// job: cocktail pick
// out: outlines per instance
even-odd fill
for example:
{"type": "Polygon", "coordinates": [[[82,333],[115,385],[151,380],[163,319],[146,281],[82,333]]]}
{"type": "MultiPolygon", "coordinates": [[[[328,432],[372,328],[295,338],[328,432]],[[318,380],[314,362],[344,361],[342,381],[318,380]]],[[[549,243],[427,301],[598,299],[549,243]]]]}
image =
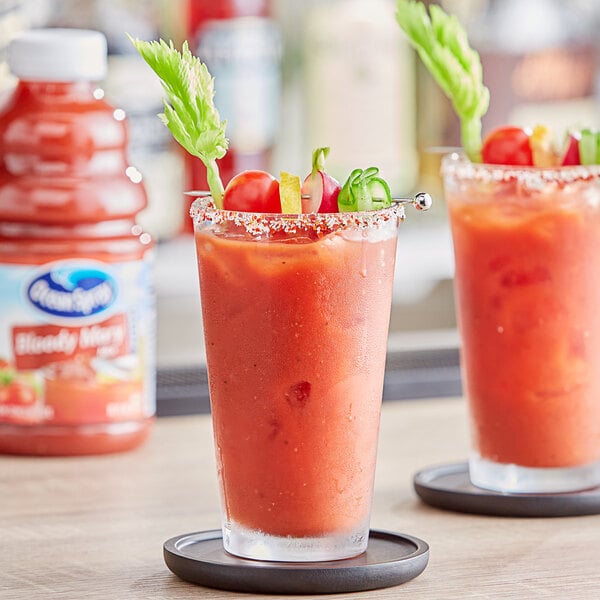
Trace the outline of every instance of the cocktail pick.
{"type": "Polygon", "coordinates": [[[430,194],[426,192],[418,192],[414,197],[400,198],[392,198],[392,202],[403,204],[410,204],[418,210],[425,211],[430,209],[433,202],[432,198],[430,194]]]}
{"type": "MultiPolygon", "coordinates": [[[[411,197],[392,198],[393,202],[401,204],[409,204],[418,210],[428,210],[432,205],[432,198],[428,192],[420,192],[411,197]]],[[[195,197],[207,197],[211,195],[210,191],[196,190],[192,190],[184,192],[185,195],[195,197]]],[[[308,199],[311,196],[303,193],[302,198],[308,199]]]]}

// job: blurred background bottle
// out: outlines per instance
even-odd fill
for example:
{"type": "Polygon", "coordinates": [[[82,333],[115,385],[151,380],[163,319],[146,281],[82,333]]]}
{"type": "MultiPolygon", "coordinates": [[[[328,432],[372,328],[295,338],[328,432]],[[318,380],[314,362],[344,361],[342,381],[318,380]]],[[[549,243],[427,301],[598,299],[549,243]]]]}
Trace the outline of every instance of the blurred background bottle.
{"type": "Polygon", "coordinates": [[[148,207],[139,217],[140,224],[158,240],[170,239],[179,233],[183,220],[183,158],[169,131],[157,118],[157,114],[163,112],[163,90],[157,78],[135,50],[124,32],[134,37],[147,40],[171,37],[164,18],[166,6],[157,0],[96,0],[95,18],[97,27],[107,35],[109,47],[108,75],[104,83],[107,96],[127,113],[130,126],[129,155],[132,162],[143,173],[148,195],[148,207]]]}
{"type": "Polygon", "coordinates": [[[537,0],[491,0],[475,13],[468,24],[470,37],[474,46],[481,54],[485,82],[491,93],[490,108],[483,121],[484,132],[506,123],[522,125],[546,124],[559,133],[572,126],[596,126],[600,124],[595,85],[597,69],[597,51],[594,3],[589,1],[537,0]]]}
{"type": "Polygon", "coordinates": [[[316,147],[330,146],[332,150],[327,162],[328,171],[343,183],[353,168],[377,165],[395,194],[405,194],[414,188],[417,177],[415,59],[395,20],[395,0],[327,0],[311,2],[308,9],[304,32],[304,79],[306,99],[305,112],[307,154],[316,147]]]}
{"type": "MultiPolygon", "coordinates": [[[[192,52],[205,62],[215,80],[215,103],[222,119],[227,119],[227,134],[230,144],[226,156],[218,162],[224,185],[238,172],[248,169],[270,170],[271,153],[276,140],[279,121],[280,97],[281,39],[279,26],[271,17],[271,8],[267,0],[187,0],[187,36],[192,52]]],[[[207,190],[206,171],[199,159],[186,155],[186,189],[207,190]]],[[[190,218],[184,218],[184,230],[192,231],[190,218]]]]}
{"type": "MultiPolygon", "coordinates": [[[[427,190],[435,198],[440,200],[443,196],[442,183],[440,172],[442,155],[450,148],[460,146],[460,127],[450,103],[419,58],[416,67],[417,109],[416,113],[417,143],[419,162],[419,173],[418,178],[420,187],[427,190]]],[[[458,15],[462,22],[464,15],[470,16],[473,11],[482,0],[464,0],[464,4],[459,3],[463,16],[458,15]]],[[[433,0],[423,0],[427,6],[441,3],[433,0]]],[[[443,206],[441,202],[437,202],[432,209],[437,212],[443,206]]],[[[444,9],[449,10],[444,3],[444,9]]]]}

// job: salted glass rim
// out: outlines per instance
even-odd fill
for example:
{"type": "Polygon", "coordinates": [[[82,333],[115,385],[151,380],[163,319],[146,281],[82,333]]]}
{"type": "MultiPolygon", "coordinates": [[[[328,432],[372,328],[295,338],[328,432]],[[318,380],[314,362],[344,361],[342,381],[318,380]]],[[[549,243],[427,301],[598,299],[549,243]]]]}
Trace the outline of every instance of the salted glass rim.
{"type": "Polygon", "coordinates": [[[581,181],[600,180],[600,165],[575,165],[546,167],[499,165],[484,163],[474,163],[462,152],[451,152],[443,157],[441,171],[444,177],[453,177],[464,180],[478,181],[488,183],[517,182],[526,186],[534,188],[542,187],[548,184],[567,184],[581,181]]]}
{"type": "Polygon", "coordinates": [[[231,223],[245,228],[248,233],[255,235],[261,235],[276,231],[283,231],[292,233],[298,231],[313,231],[317,233],[325,233],[349,227],[360,229],[374,229],[381,228],[395,218],[401,223],[405,218],[405,211],[403,205],[397,202],[388,207],[379,210],[358,212],[314,213],[289,214],[285,213],[265,213],[236,211],[216,208],[210,195],[195,199],[190,208],[190,215],[195,226],[205,223],[219,224],[224,223],[231,223]]]}

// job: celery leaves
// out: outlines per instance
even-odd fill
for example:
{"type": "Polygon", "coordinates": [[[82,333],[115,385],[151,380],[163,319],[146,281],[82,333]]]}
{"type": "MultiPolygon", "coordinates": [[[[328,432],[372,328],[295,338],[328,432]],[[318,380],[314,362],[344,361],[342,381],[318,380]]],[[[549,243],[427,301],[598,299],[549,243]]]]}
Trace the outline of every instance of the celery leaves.
{"type": "Polygon", "coordinates": [[[214,93],[214,81],[206,66],[190,52],[187,42],[183,43],[181,53],[176,49],[171,41],[168,45],[164,40],[156,41],[145,41],[129,38],[140,54],[160,79],[167,97],[164,101],[164,113],[158,115],[171,132],[176,141],[191,154],[201,159],[207,169],[207,179],[212,197],[217,208],[221,208],[224,190],[216,160],[224,156],[228,147],[228,141],[225,135],[226,122],[221,120],[213,101],[214,93]]]}

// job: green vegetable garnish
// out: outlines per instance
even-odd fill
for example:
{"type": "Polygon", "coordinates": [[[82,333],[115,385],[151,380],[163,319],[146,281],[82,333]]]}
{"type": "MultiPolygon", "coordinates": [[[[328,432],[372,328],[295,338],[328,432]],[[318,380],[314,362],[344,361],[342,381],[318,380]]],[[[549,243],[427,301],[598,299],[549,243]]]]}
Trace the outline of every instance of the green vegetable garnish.
{"type": "Polygon", "coordinates": [[[482,81],[482,67],[478,53],[469,46],[465,29],[455,16],[448,15],[438,5],[430,5],[428,14],[425,4],[412,0],[398,0],[396,16],[398,22],[429,71],[451,101],[461,121],[461,134],[463,146],[470,159],[475,162],[481,162],[482,133],[481,118],[487,111],[489,104],[489,91],[482,81]]]}
{"type": "Polygon", "coordinates": [[[312,169],[311,174],[314,175],[319,171],[325,172],[325,161],[330,151],[330,147],[322,147],[314,150],[312,156],[312,169]]]}
{"type": "Polygon", "coordinates": [[[340,212],[349,212],[378,210],[390,206],[392,201],[391,194],[388,184],[380,177],[378,177],[379,169],[375,167],[371,167],[365,170],[354,169],[340,191],[338,198],[338,207],[340,212]]]}
{"type": "Polygon", "coordinates": [[[225,135],[226,122],[221,120],[213,101],[214,93],[214,81],[205,65],[189,51],[187,42],[183,43],[181,52],[174,48],[173,43],[167,44],[164,40],[147,42],[129,37],[131,41],[142,57],[159,77],[167,96],[164,102],[164,113],[158,115],[171,132],[176,141],[191,154],[201,159],[207,170],[207,179],[212,198],[217,208],[222,208],[224,188],[216,161],[225,155],[229,143],[225,135]]]}
{"type": "Polygon", "coordinates": [[[580,161],[581,165],[589,165],[600,164],[600,132],[589,129],[585,129],[581,131],[581,137],[579,141],[579,147],[580,161]]]}

